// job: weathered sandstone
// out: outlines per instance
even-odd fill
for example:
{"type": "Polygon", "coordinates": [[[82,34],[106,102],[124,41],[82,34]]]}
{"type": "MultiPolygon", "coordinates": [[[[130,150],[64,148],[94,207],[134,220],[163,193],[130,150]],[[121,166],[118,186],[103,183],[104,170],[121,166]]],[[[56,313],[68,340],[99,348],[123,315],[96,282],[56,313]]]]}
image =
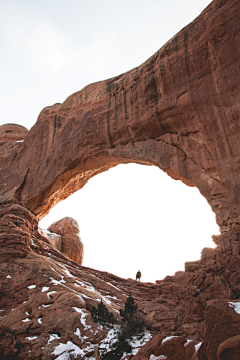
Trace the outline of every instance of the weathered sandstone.
{"type": "Polygon", "coordinates": [[[240,232],[239,175],[239,100],[239,40],[240,7],[238,0],[215,0],[204,10],[200,16],[176,35],[148,60],[139,67],[112,79],[90,85],[66,99],[63,104],[57,104],[44,108],[24,142],[18,149],[15,159],[4,175],[0,185],[1,202],[19,202],[41,219],[57,203],[82,187],[93,176],[121,163],[133,162],[158,166],[175,179],[179,179],[190,186],[196,186],[207,200],[216,214],[217,220],[222,232],[229,231],[237,238],[240,232]]]}
{"type": "MultiPolygon", "coordinates": [[[[114,314],[116,326],[120,323],[118,310],[123,307],[130,291],[146,319],[152,337],[159,333],[138,355],[156,357],[164,348],[170,360],[180,356],[197,360],[228,359],[239,357],[239,316],[229,304],[240,290],[240,218],[239,175],[240,145],[239,128],[240,4],[238,0],[214,0],[194,21],[176,35],[144,64],[118,77],[91,85],[72,95],[62,104],[56,104],[42,110],[36,123],[30,131],[18,125],[9,124],[0,127],[0,279],[0,356],[4,359],[57,359],[58,355],[77,359],[99,358],[104,351],[110,330],[94,323],[90,314],[91,308],[102,300],[114,314]],[[185,272],[179,272],[155,283],[141,283],[84,267],[71,260],[63,251],[38,229],[38,222],[54,205],[85,185],[90,178],[119,164],[131,162],[157,166],[174,178],[182,181],[189,186],[196,186],[212,207],[221,230],[221,236],[215,236],[216,249],[203,249],[200,261],[186,263],[185,272]],[[158,342],[171,335],[176,336],[163,344],[158,342]],[[195,352],[193,345],[202,341],[203,345],[195,352]],[[195,342],[184,347],[187,339],[195,342]]],[[[60,235],[65,238],[67,229],[64,225],[60,235]]],[[[73,254],[73,243],[67,246],[73,254]]]]}
{"type": "Polygon", "coordinates": [[[61,236],[57,234],[44,229],[39,228],[39,230],[40,234],[46,237],[50,242],[54,249],[59,250],[57,251],[62,251],[62,240],[61,236]]]}
{"type": "Polygon", "coordinates": [[[65,254],[72,260],[82,266],[84,255],[84,248],[79,234],[80,230],[77,221],[69,217],[65,217],[51,225],[48,230],[53,233],[59,234],[61,237],[62,246],[60,250],[65,254]]]}

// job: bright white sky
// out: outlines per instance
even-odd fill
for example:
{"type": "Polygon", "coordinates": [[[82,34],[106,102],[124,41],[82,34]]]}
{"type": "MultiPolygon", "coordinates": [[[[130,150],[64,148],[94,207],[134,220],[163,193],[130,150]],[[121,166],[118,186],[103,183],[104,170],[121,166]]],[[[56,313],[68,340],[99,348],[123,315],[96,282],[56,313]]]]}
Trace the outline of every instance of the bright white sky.
{"type": "MultiPolygon", "coordinates": [[[[0,125],[7,123],[17,123],[29,128],[33,126],[41,109],[57,102],[62,102],[71,94],[81,89],[87,84],[115,76],[139,65],[152,55],[168,40],[196,17],[211,1],[205,0],[33,0],[0,0],[0,47],[1,59],[0,74],[1,78],[0,99],[0,125]]],[[[82,189],[57,206],[39,224],[46,228],[56,221],[66,216],[71,216],[79,222],[82,238],[85,248],[85,259],[83,265],[110,272],[122,277],[134,278],[137,270],[142,270],[142,281],[155,281],[184,268],[184,262],[199,259],[201,249],[206,246],[214,246],[210,235],[218,233],[215,217],[206,201],[198,191],[170,178],[158,168],[132,164],[119,166],[95,177],[82,189]]]]}

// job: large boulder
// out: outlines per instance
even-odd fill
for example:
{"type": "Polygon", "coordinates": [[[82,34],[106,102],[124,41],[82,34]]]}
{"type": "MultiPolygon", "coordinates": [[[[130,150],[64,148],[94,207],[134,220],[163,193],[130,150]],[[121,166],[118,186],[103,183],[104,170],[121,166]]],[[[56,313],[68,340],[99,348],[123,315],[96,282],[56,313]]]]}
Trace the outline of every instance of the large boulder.
{"type": "Polygon", "coordinates": [[[208,302],[206,318],[206,323],[205,340],[208,360],[240,360],[240,338],[239,334],[240,330],[240,300],[233,301],[216,299],[208,302]]]}
{"type": "Polygon", "coordinates": [[[64,218],[52,224],[48,229],[49,232],[57,234],[61,236],[62,244],[61,251],[78,264],[82,265],[84,256],[84,247],[81,239],[79,234],[80,230],[77,221],[70,217],[64,217],[64,218]]]}
{"type": "Polygon", "coordinates": [[[148,359],[153,360],[167,359],[176,360],[193,360],[196,353],[200,347],[202,343],[191,340],[186,339],[180,336],[165,336],[158,334],[153,338],[144,346],[140,350],[131,360],[144,360],[148,359]]]}

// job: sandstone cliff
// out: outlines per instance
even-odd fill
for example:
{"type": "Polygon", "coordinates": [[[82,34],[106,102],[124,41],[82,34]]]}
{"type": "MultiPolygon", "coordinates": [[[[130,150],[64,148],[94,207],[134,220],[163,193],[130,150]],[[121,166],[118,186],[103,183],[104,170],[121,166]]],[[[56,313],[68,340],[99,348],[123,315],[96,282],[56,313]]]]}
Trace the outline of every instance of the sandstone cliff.
{"type": "Polygon", "coordinates": [[[131,291],[144,315],[150,332],[145,334],[145,340],[159,333],[144,349],[133,354],[136,359],[177,359],[239,359],[239,303],[233,300],[240,288],[240,261],[239,128],[240,4],[238,0],[214,0],[194,21],[176,35],[144,64],[118,77],[90,85],[66,99],[63,104],[56,104],[42,110],[36,123],[30,131],[18,125],[10,124],[0,127],[0,252],[1,256],[0,311],[0,354],[3,359],[57,359],[70,358],[97,359],[107,348],[107,343],[112,334],[109,329],[95,324],[90,315],[91,308],[102,300],[115,315],[116,327],[119,323],[118,312],[131,291]],[[182,181],[189,186],[196,186],[212,207],[222,234],[214,239],[217,245],[216,250],[204,249],[200,261],[186,264],[186,270],[154,284],[137,282],[116,277],[110,274],[83,267],[52,246],[51,242],[38,230],[38,222],[54,205],[85,185],[90,178],[119,164],[131,162],[157,166],[174,178],[182,181]]]}

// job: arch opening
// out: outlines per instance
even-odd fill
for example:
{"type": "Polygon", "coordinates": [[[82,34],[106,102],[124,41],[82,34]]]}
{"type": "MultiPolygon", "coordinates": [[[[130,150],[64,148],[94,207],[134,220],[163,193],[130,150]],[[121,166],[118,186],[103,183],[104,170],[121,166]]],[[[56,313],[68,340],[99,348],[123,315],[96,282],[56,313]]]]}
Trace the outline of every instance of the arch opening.
{"type": "Polygon", "coordinates": [[[128,164],[118,166],[94,177],[79,191],[53,208],[50,213],[40,221],[39,226],[46,229],[54,222],[66,216],[72,217],[78,221],[80,228],[80,233],[85,249],[83,265],[89,267],[108,272],[124,278],[133,278],[138,268],[142,270],[142,281],[154,282],[184,269],[184,262],[198,260],[203,247],[215,247],[210,235],[218,233],[218,227],[215,221],[215,216],[207,202],[197,189],[188,187],[180,181],[175,181],[157,167],[153,166],[142,166],[135,164],[128,164]]]}

